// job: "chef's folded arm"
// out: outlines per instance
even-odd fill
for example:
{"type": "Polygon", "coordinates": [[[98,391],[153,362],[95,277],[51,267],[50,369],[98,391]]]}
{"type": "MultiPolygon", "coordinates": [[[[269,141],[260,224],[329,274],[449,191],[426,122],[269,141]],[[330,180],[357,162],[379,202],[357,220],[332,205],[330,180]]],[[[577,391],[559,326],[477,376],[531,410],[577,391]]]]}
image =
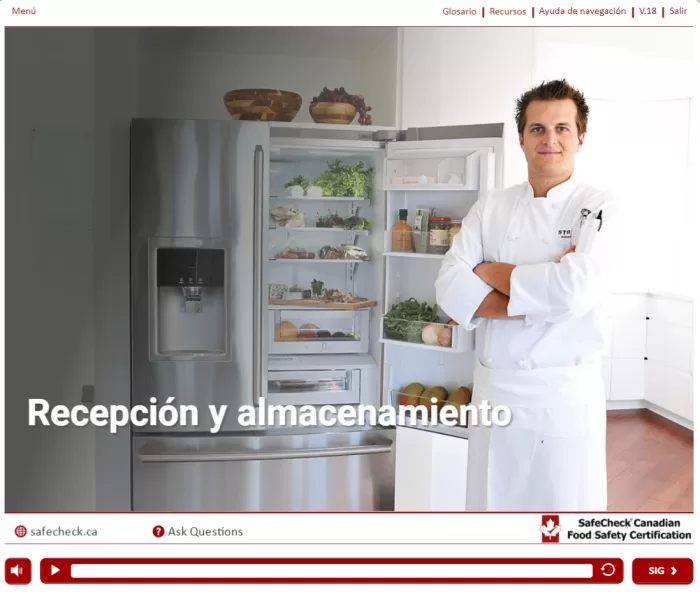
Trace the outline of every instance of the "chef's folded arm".
{"type": "Polygon", "coordinates": [[[607,208],[610,215],[605,217],[601,229],[597,231],[591,247],[587,252],[574,252],[562,257],[561,262],[555,262],[518,266],[513,269],[510,276],[508,315],[524,315],[529,323],[556,323],[583,316],[606,299],[610,289],[610,278],[614,262],[615,221],[612,215],[612,207],[607,208]]]}
{"type": "Polygon", "coordinates": [[[443,311],[468,331],[477,327],[482,319],[474,315],[486,297],[493,291],[492,287],[476,275],[473,270],[483,259],[481,220],[485,200],[479,200],[471,209],[464,221],[461,230],[455,237],[452,245],[444,259],[435,285],[437,303],[443,311]]]}

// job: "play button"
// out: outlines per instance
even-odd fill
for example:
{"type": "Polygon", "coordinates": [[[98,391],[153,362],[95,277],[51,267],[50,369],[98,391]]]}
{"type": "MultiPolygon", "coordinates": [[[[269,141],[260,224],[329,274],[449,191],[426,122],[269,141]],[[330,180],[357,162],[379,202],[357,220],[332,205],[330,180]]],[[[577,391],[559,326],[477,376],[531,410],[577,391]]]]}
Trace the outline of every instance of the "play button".
{"type": "Polygon", "coordinates": [[[54,558],[46,558],[41,560],[40,567],[40,579],[43,584],[62,584],[71,582],[71,567],[72,559],[54,558]]]}

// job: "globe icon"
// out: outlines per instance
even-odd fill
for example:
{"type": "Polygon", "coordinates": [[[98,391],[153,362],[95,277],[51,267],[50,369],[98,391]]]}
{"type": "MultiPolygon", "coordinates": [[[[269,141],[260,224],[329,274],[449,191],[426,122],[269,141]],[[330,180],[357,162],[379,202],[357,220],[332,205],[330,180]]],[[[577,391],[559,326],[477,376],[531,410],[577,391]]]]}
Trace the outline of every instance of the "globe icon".
{"type": "Polygon", "coordinates": [[[27,528],[21,525],[15,528],[15,534],[16,536],[21,538],[27,535],[27,528]]]}

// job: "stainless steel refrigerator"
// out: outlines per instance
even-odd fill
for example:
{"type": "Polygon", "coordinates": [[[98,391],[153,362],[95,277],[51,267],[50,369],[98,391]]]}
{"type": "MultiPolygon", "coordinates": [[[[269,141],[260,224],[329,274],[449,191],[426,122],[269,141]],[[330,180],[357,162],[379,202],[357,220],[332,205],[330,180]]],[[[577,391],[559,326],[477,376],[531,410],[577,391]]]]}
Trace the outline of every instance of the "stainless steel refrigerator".
{"type": "Polygon", "coordinates": [[[173,423],[166,413],[163,422],[132,426],[132,509],[139,511],[349,511],[394,510],[395,431],[392,427],[290,426],[281,419],[249,426],[239,414],[240,408],[265,402],[299,407],[395,405],[394,395],[401,385],[418,379],[435,384],[463,384],[472,349],[466,333],[446,346],[405,342],[383,328],[383,316],[397,300],[411,296],[434,302],[432,283],[442,256],[424,251],[391,254],[391,228],[403,208],[420,227],[414,233],[418,242],[429,235],[425,207],[432,199],[441,214],[459,221],[478,197],[501,180],[503,125],[493,125],[397,130],[335,125],[306,125],[232,121],[136,119],[131,125],[131,405],[196,407],[198,418],[173,423]],[[345,188],[341,196],[307,187],[328,178],[329,172],[343,166],[352,174],[367,174],[366,196],[345,188]],[[361,302],[312,308],[302,299],[324,292],[364,295],[361,302]],[[223,422],[215,426],[209,407],[228,406],[223,422]]]}

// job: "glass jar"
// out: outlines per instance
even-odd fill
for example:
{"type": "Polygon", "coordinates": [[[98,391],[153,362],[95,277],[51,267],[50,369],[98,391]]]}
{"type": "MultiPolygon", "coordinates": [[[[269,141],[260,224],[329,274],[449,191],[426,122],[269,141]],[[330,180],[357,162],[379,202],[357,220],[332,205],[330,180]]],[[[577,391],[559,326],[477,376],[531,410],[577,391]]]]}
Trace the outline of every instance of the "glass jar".
{"type": "Polygon", "coordinates": [[[448,251],[450,243],[449,230],[450,232],[450,223],[451,219],[449,217],[433,216],[430,222],[429,238],[428,253],[435,254],[444,254],[448,251]]]}
{"type": "Polygon", "coordinates": [[[450,224],[449,237],[449,245],[451,249],[456,234],[460,232],[462,225],[462,220],[451,220],[450,224]]]}

